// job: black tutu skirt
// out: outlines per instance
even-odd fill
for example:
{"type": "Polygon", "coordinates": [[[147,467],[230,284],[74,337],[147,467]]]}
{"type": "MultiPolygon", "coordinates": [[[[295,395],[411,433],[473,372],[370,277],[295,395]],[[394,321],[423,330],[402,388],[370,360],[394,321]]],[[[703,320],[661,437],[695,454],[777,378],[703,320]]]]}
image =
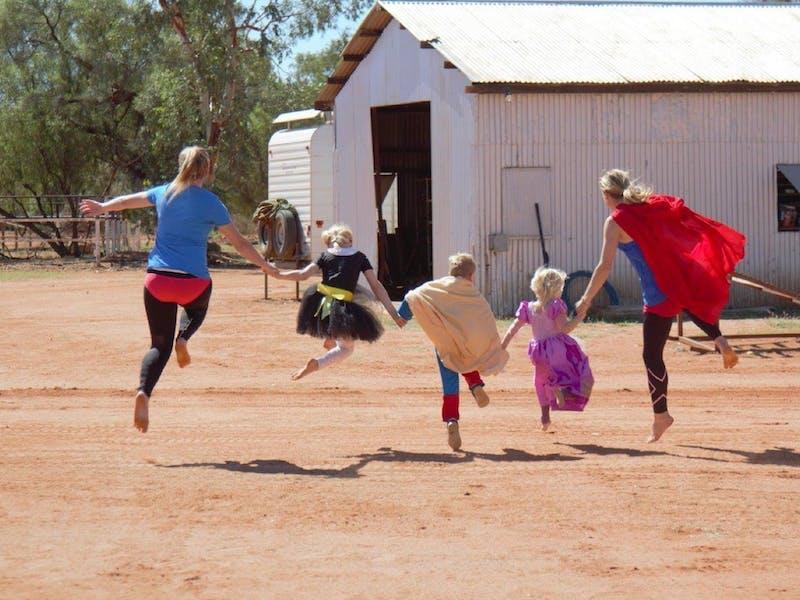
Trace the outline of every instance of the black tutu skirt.
{"type": "Polygon", "coordinates": [[[333,299],[331,306],[330,314],[323,320],[317,313],[324,296],[317,291],[316,285],[312,285],[304,293],[298,313],[297,322],[297,333],[320,338],[337,338],[358,340],[373,342],[380,338],[383,333],[383,327],[380,322],[370,309],[355,302],[348,302],[333,299]]]}

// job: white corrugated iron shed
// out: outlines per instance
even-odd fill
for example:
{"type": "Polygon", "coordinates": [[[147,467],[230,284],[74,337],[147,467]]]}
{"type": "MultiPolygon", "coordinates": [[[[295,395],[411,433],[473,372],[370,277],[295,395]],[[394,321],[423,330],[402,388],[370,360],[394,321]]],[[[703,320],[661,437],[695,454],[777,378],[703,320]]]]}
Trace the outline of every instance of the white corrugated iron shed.
{"type": "Polygon", "coordinates": [[[754,84],[766,90],[771,86],[800,82],[800,5],[784,4],[562,3],[521,2],[513,3],[481,2],[410,2],[382,0],[372,8],[343,52],[341,61],[318,97],[317,108],[330,108],[336,95],[391,20],[395,19],[417,39],[440,52],[444,59],[462,72],[480,92],[480,84],[524,84],[541,86],[542,92],[551,87],[577,84],[614,87],[659,84],[710,86],[722,84],[754,84]]]}

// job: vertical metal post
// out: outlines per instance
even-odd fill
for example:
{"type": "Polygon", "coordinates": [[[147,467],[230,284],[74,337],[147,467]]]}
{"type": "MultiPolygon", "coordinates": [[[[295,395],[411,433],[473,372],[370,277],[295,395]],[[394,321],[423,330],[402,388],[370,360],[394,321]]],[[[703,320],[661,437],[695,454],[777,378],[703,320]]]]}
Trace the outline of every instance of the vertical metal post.
{"type": "Polygon", "coordinates": [[[677,315],[677,320],[678,336],[681,337],[683,336],[683,314],[682,312],[677,315]]]}
{"type": "Polygon", "coordinates": [[[99,267],[100,259],[100,245],[101,241],[100,234],[100,219],[96,218],[94,223],[95,227],[95,237],[94,252],[95,264],[99,267]]]}

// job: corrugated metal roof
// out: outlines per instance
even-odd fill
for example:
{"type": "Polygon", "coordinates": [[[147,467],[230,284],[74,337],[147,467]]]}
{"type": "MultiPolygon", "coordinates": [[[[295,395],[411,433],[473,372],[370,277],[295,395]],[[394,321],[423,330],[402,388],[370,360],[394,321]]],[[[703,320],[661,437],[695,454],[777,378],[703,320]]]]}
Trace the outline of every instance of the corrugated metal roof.
{"type": "Polygon", "coordinates": [[[449,2],[403,2],[388,0],[380,3],[419,40],[436,40],[431,44],[474,83],[618,83],[673,82],[689,83],[758,82],[796,82],[800,80],[800,5],[686,4],[612,4],[449,2]]]}
{"type": "Polygon", "coordinates": [[[665,83],[696,85],[735,83],[776,84],[800,82],[800,5],[752,4],[593,3],[491,2],[414,2],[382,0],[371,9],[345,50],[342,59],[318,98],[317,107],[330,107],[336,95],[393,17],[420,41],[427,41],[463,73],[473,84],[618,85],[665,83]]]}

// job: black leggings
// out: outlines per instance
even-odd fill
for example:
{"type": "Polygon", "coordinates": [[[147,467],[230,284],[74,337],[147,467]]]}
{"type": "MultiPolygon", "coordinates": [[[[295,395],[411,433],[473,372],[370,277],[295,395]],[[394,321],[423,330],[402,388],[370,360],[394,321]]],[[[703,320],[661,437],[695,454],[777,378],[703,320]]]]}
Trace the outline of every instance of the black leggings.
{"type": "MultiPolygon", "coordinates": [[[[170,302],[163,302],[155,298],[145,287],[144,292],[144,301],[151,337],[151,347],[142,360],[139,390],[150,396],[171,354],[175,330],[178,304],[170,302]]],[[[211,281],[208,286],[199,296],[189,303],[183,306],[180,328],[177,338],[188,341],[204,321],[208,309],[212,288],[211,281]]]]}
{"type": "MultiPolygon", "coordinates": [[[[643,357],[646,368],[651,400],[654,413],[663,413],[667,411],[667,398],[668,376],[666,367],[663,358],[663,351],[670,332],[674,317],[664,317],[651,313],[645,313],[643,327],[643,357]]],[[[707,335],[713,340],[722,335],[720,331],[718,322],[712,325],[687,312],[691,320],[707,335]]]]}

